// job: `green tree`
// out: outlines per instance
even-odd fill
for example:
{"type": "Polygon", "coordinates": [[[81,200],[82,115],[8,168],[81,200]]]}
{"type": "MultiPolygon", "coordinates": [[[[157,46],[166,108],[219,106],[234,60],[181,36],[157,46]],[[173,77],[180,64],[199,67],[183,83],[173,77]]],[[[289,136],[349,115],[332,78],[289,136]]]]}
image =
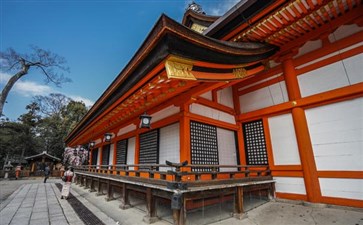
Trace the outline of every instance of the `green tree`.
{"type": "Polygon", "coordinates": [[[36,96],[34,100],[35,103],[40,106],[40,111],[44,116],[41,122],[38,127],[39,136],[42,142],[43,149],[51,154],[61,158],[64,151],[65,147],[64,139],[68,134],[82,118],[85,114],[87,112],[87,108],[83,102],[78,102],[71,99],[61,94],[51,94],[48,96],[36,96]]]}
{"type": "Polygon", "coordinates": [[[0,141],[0,158],[3,164],[7,159],[12,161],[17,160],[20,162],[24,159],[24,156],[31,155],[37,152],[40,146],[37,135],[37,127],[41,120],[39,113],[39,107],[34,103],[25,106],[28,112],[20,116],[16,122],[5,120],[1,120],[0,141]]]}

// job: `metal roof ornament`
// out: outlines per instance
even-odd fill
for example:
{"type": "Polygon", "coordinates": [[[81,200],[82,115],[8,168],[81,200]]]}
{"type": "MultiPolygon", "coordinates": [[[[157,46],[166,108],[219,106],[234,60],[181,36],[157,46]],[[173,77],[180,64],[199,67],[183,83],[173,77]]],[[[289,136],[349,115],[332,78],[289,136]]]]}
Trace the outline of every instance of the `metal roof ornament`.
{"type": "Polygon", "coordinates": [[[191,10],[197,13],[204,14],[206,14],[203,10],[201,6],[193,1],[191,2],[193,3],[189,3],[187,8],[186,11],[189,10],[191,10]]]}

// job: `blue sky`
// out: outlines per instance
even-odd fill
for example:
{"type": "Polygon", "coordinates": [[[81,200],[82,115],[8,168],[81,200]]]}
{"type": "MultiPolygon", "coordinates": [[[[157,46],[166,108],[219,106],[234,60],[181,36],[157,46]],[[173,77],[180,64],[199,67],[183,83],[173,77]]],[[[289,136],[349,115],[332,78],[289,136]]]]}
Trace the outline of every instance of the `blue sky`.
{"type": "MultiPolygon", "coordinates": [[[[64,74],[71,78],[73,82],[63,84],[61,88],[44,84],[42,76],[34,70],[17,82],[11,91],[4,107],[4,113],[10,120],[15,120],[22,114],[26,112],[25,106],[31,102],[33,95],[47,95],[51,93],[61,93],[76,100],[81,100],[89,106],[96,101],[132,57],[154,25],[161,14],[164,13],[175,20],[181,22],[186,6],[192,1],[184,0],[92,0],[40,0],[34,1],[0,0],[0,52],[10,47],[21,53],[26,53],[30,51],[30,45],[34,45],[51,51],[65,57],[71,72],[64,74]]],[[[201,5],[204,11],[209,15],[221,15],[236,4],[239,0],[197,0],[196,2],[201,5]]],[[[1,91],[11,74],[6,71],[0,71],[0,85],[1,91]]]]}

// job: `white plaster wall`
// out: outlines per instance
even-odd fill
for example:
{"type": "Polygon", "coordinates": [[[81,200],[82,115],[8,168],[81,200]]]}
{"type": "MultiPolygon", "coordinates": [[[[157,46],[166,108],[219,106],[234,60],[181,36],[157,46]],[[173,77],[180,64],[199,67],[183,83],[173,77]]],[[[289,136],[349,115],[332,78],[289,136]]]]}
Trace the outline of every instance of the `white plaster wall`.
{"type": "Polygon", "coordinates": [[[322,42],[319,38],[319,40],[311,41],[306,42],[300,49],[299,47],[299,51],[298,54],[293,58],[297,58],[300,57],[300,56],[312,51],[313,51],[322,47],[322,42]]]}
{"type": "Polygon", "coordinates": [[[252,92],[242,95],[239,97],[241,110],[242,113],[250,112],[256,110],[264,108],[282,103],[288,101],[288,97],[286,89],[286,86],[284,81],[277,83],[267,87],[262,88],[252,92]]]}
{"type": "MultiPolygon", "coordinates": [[[[237,165],[236,143],[234,131],[229,130],[220,128],[217,128],[217,138],[218,148],[219,164],[222,165],[237,165]]],[[[237,168],[221,168],[220,170],[221,172],[226,171],[237,171],[237,168]]]]}
{"type": "Polygon", "coordinates": [[[211,101],[212,101],[212,93],[213,92],[209,91],[201,95],[199,96],[202,97],[211,101]]]}
{"type": "Polygon", "coordinates": [[[180,107],[176,107],[172,105],[170,106],[165,108],[151,115],[152,117],[151,123],[158,121],[172,115],[176,114],[180,112],[180,107]]]}
{"type": "MultiPolygon", "coordinates": [[[[180,162],[180,146],[179,123],[177,123],[164,127],[160,129],[159,146],[159,163],[164,165],[166,160],[173,162],[178,163],[180,162]]],[[[169,169],[167,168],[160,168],[160,171],[166,171],[169,169]]]]}
{"type": "Polygon", "coordinates": [[[275,165],[301,165],[300,159],[294,126],[292,116],[290,113],[286,114],[268,118],[269,129],[271,138],[272,147],[274,162],[275,165]]]}
{"type": "Polygon", "coordinates": [[[278,74],[271,76],[268,77],[268,78],[255,82],[251,84],[240,87],[238,90],[239,91],[255,86],[258,84],[263,83],[270,80],[275,79],[275,78],[283,76],[283,74],[282,73],[278,73],[278,74]]]}
{"type": "Polygon", "coordinates": [[[334,42],[336,41],[352,35],[353,34],[363,30],[363,27],[359,27],[359,26],[355,24],[350,24],[352,25],[345,25],[341,26],[331,34],[330,34],[328,38],[329,38],[330,42],[334,42]]]}
{"type": "Polygon", "coordinates": [[[361,68],[363,60],[363,53],[346,59],[341,61],[336,62],[298,76],[298,79],[302,97],[304,97],[328,91],[358,83],[363,82],[363,73],[361,68]]]}
{"type": "Polygon", "coordinates": [[[217,91],[217,102],[220,104],[227,106],[231,108],[234,108],[233,99],[233,94],[232,87],[228,87],[221,90],[217,91]]]}
{"type": "Polygon", "coordinates": [[[319,178],[320,188],[321,188],[322,196],[331,197],[344,198],[360,200],[363,200],[363,180],[361,179],[347,179],[325,178],[319,178]]]}
{"type": "MultiPolygon", "coordinates": [[[[128,139],[127,154],[127,159],[126,164],[135,164],[135,160],[134,162],[135,156],[135,142],[136,138],[134,137],[128,139]]],[[[132,167],[128,168],[131,169],[135,169],[132,167]]]]}
{"type": "MultiPolygon", "coordinates": [[[[109,163],[109,165],[113,165],[113,160],[114,156],[113,158],[114,154],[114,144],[111,144],[110,147],[109,163]]],[[[111,169],[111,167],[108,168],[111,169]]]]}
{"type": "Polygon", "coordinates": [[[124,127],[120,129],[119,130],[117,134],[117,136],[119,136],[132,131],[136,130],[137,126],[136,128],[136,125],[132,124],[129,125],[124,127]]]}
{"type": "Polygon", "coordinates": [[[222,121],[233,124],[237,124],[236,123],[234,116],[230,114],[224,112],[208,107],[198,104],[194,103],[190,105],[190,112],[196,114],[207,117],[217,120],[222,121]]]}
{"type": "Polygon", "coordinates": [[[363,57],[363,53],[356,55],[351,57],[344,60],[343,61],[345,67],[348,75],[350,84],[356,84],[362,82],[363,82],[363,73],[362,69],[363,57]]]}
{"type": "MultiPolygon", "coordinates": [[[[101,158],[101,154],[102,148],[98,148],[97,163],[97,165],[100,165],[101,164],[101,160],[100,162],[101,158]]],[[[97,170],[98,169],[101,167],[97,166],[97,170]]]]}
{"type": "Polygon", "coordinates": [[[306,195],[306,191],[305,187],[304,180],[303,178],[295,177],[273,177],[273,178],[276,182],[275,184],[276,192],[283,193],[301,194],[306,195]]]}
{"type": "Polygon", "coordinates": [[[363,46],[363,41],[362,41],[345,48],[338,51],[333,52],[329,54],[323,56],[323,57],[309,61],[301,65],[297,66],[296,65],[296,69],[300,69],[306,67],[306,66],[314,64],[318,62],[338,55],[353,49],[357,48],[361,46],[363,46]]]}
{"type": "Polygon", "coordinates": [[[343,66],[341,61],[337,62],[317,69],[298,76],[298,80],[301,93],[302,97],[304,97],[324,92],[342,87],[349,85],[349,82],[347,77],[343,66]]]}
{"type": "Polygon", "coordinates": [[[310,109],[306,110],[306,115],[316,164],[318,170],[359,171],[363,171],[363,98],[359,98],[350,100],[310,109]]]}

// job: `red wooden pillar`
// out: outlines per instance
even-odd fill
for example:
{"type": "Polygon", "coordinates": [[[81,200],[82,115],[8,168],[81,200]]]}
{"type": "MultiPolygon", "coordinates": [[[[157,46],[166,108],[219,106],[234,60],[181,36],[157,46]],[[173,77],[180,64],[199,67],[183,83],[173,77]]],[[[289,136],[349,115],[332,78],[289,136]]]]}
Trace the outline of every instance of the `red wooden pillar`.
{"type": "Polygon", "coordinates": [[[292,116],[294,125],[301,163],[303,171],[305,187],[306,188],[307,196],[308,201],[313,202],[318,202],[321,197],[321,192],[313,150],[308,127],[305,113],[304,109],[298,106],[295,101],[301,98],[300,89],[298,83],[297,75],[292,57],[294,55],[290,54],[291,55],[285,55],[282,60],[282,65],[289,99],[292,103],[294,107],[292,110],[292,116]]]}
{"type": "MultiPolygon", "coordinates": [[[[191,164],[191,151],[190,126],[189,108],[189,104],[184,104],[180,106],[181,110],[181,116],[179,121],[180,123],[179,133],[180,147],[180,162],[188,161],[188,164],[191,164]]],[[[191,171],[191,170],[190,166],[186,168],[182,168],[182,171],[191,171]]],[[[190,179],[190,177],[187,178],[190,179]]]]}

